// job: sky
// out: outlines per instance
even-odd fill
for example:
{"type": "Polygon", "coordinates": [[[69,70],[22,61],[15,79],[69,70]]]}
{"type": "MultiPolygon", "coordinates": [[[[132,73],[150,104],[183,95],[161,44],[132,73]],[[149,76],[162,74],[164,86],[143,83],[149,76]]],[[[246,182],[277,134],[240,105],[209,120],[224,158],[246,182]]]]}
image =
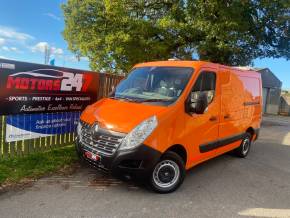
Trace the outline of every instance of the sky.
{"type": "MultiPolygon", "coordinates": [[[[64,28],[64,22],[61,8],[61,4],[67,2],[63,0],[0,0],[0,58],[4,58],[36,63],[44,63],[44,50],[47,45],[50,49],[52,54],[50,58],[55,58],[55,62],[56,66],[60,66],[88,70],[90,65],[85,57],[78,61],[76,57],[69,51],[66,41],[63,39],[62,32],[64,28]]],[[[254,67],[265,68],[269,68],[283,83],[283,89],[290,89],[290,62],[282,58],[277,59],[267,58],[254,60],[254,67]]]]}

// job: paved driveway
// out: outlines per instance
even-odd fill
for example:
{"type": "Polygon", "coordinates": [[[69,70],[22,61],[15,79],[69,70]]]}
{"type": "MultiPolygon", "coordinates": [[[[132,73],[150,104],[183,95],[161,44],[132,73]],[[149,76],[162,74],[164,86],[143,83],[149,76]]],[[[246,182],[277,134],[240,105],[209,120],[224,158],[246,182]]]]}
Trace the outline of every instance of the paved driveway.
{"type": "Polygon", "coordinates": [[[105,177],[88,168],[79,169],[74,175],[66,177],[55,176],[41,179],[35,185],[22,191],[11,192],[0,195],[0,217],[6,218],[11,217],[187,217],[290,217],[290,119],[278,117],[265,117],[260,140],[253,145],[250,155],[245,159],[241,159],[228,155],[221,156],[198,166],[188,172],[184,183],[179,190],[172,194],[162,195],[153,193],[132,183],[122,182],[113,178],[105,177]]]}

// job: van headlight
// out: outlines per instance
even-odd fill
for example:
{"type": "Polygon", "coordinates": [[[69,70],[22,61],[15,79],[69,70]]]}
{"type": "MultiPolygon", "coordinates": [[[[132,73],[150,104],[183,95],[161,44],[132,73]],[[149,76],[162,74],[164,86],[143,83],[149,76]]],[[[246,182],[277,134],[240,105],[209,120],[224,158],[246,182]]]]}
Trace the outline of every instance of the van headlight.
{"type": "Polygon", "coordinates": [[[142,122],[138,125],[129,133],[126,136],[122,142],[119,148],[121,150],[126,150],[134,148],[138,146],[145,141],[145,140],[153,131],[156,127],[157,127],[158,123],[156,116],[153,116],[148,119],[142,122]]]}

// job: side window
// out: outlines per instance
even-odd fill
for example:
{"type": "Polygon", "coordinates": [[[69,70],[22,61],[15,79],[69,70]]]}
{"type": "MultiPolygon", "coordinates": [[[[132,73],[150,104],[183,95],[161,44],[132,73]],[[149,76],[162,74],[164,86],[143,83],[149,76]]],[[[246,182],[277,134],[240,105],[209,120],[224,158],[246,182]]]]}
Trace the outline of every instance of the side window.
{"type": "Polygon", "coordinates": [[[200,93],[206,93],[208,100],[208,104],[210,104],[212,102],[215,95],[216,85],[216,74],[213,72],[201,72],[199,76],[196,81],[195,85],[193,87],[191,94],[191,101],[194,102],[199,98],[200,93]]]}

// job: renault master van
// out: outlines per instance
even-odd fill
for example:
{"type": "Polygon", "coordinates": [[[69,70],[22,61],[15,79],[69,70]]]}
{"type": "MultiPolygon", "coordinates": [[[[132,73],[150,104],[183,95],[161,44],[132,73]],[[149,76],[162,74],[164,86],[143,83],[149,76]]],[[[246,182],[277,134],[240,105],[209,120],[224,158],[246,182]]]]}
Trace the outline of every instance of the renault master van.
{"type": "Polygon", "coordinates": [[[200,163],[233,150],[236,155],[243,158],[247,156],[253,143],[258,137],[261,120],[262,93],[261,78],[259,73],[202,61],[162,61],[145,63],[136,65],[126,79],[122,81],[109,96],[87,107],[81,115],[77,130],[76,148],[80,158],[97,168],[106,171],[111,172],[115,175],[130,175],[139,178],[147,179],[154,191],[161,193],[168,193],[174,191],[182,184],[187,170],[200,163]]]}

